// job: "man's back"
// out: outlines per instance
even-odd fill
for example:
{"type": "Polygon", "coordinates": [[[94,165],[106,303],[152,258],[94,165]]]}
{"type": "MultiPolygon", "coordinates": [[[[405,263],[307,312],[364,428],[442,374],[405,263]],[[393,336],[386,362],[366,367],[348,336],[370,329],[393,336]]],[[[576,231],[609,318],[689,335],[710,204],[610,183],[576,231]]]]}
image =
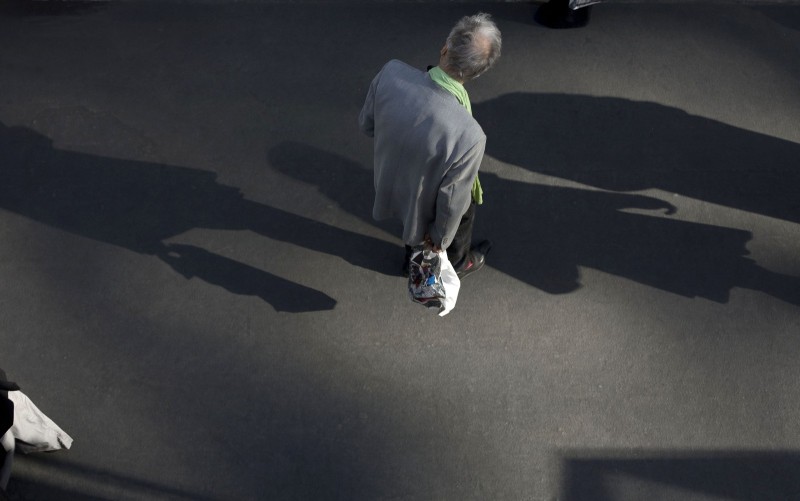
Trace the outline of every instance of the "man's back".
{"type": "Polygon", "coordinates": [[[398,216],[404,223],[404,241],[409,244],[420,243],[427,232],[442,239],[445,246],[449,243],[458,221],[470,203],[470,187],[476,175],[484,150],[486,137],[479,125],[453,95],[436,84],[426,73],[394,59],[386,64],[373,81],[360,117],[360,125],[363,132],[374,137],[376,197],[372,215],[378,220],[398,216]]]}

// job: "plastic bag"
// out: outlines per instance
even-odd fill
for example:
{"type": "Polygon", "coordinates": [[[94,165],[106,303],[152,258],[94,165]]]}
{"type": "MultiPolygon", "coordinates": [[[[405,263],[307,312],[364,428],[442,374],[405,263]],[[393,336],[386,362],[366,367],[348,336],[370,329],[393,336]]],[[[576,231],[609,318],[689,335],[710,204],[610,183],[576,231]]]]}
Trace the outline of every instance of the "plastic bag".
{"type": "Polygon", "coordinates": [[[456,303],[460,286],[460,281],[455,270],[449,260],[445,251],[436,252],[420,246],[414,248],[411,254],[409,265],[408,287],[410,299],[414,302],[438,311],[439,316],[443,316],[452,311],[456,303]]]}

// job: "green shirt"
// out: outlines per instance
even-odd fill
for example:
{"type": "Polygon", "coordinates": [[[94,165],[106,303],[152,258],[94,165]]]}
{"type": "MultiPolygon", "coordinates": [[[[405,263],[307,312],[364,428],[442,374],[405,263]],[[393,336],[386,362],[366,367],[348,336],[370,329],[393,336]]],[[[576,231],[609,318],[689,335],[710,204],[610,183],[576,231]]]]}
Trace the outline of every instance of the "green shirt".
{"type": "MultiPolygon", "coordinates": [[[[433,81],[455,96],[459,103],[463,105],[471,115],[472,114],[471,103],[467,91],[461,83],[451,77],[442,69],[437,66],[430,69],[428,73],[433,81]]],[[[472,198],[475,203],[479,205],[483,203],[483,191],[477,174],[472,186],[472,198]]]]}

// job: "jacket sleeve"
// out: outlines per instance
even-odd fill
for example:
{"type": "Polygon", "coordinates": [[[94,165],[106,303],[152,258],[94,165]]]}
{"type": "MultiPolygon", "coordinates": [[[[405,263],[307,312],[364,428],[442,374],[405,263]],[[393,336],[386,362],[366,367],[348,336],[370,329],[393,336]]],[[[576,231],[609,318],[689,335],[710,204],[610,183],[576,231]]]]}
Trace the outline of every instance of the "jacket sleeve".
{"type": "Polygon", "coordinates": [[[368,93],[359,116],[359,128],[364,134],[370,137],[374,137],[374,111],[375,93],[382,72],[377,74],[372,81],[368,91],[368,93]]]}
{"type": "Polygon", "coordinates": [[[447,248],[453,239],[462,217],[469,207],[472,195],[472,186],[479,169],[484,153],[486,141],[485,136],[464,154],[447,172],[439,188],[436,204],[436,218],[429,230],[429,234],[433,243],[443,249],[447,248]]]}

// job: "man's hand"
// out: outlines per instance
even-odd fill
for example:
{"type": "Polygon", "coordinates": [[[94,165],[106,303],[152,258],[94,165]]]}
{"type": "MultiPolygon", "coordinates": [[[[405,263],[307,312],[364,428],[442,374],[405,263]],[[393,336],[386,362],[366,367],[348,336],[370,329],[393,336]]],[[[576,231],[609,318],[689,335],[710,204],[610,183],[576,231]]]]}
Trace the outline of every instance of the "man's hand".
{"type": "Polygon", "coordinates": [[[424,238],[424,242],[425,246],[430,248],[431,249],[436,252],[441,252],[442,248],[434,244],[429,234],[426,234],[424,238]]]}

